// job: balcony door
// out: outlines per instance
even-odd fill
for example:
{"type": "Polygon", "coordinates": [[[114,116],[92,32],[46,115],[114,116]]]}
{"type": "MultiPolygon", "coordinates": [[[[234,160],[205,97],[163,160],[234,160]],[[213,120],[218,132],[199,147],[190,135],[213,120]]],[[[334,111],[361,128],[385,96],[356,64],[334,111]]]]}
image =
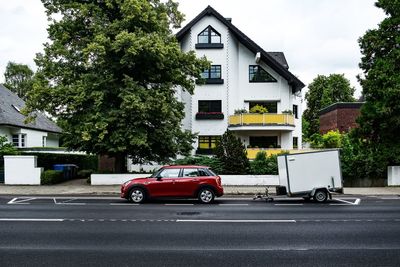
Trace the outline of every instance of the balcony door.
{"type": "Polygon", "coordinates": [[[277,103],[279,102],[268,102],[256,101],[254,102],[249,102],[249,110],[250,110],[255,106],[257,105],[262,106],[268,110],[268,113],[277,113],[277,103]]]}
{"type": "Polygon", "coordinates": [[[278,136],[250,136],[250,146],[254,148],[254,147],[263,148],[277,148],[278,146],[278,136]]]}

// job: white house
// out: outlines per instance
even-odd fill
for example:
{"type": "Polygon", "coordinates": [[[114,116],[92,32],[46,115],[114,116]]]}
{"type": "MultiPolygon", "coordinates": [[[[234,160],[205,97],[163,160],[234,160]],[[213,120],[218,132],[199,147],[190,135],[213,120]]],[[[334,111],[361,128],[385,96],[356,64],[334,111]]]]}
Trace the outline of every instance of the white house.
{"type": "Polygon", "coordinates": [[[194,149],[198,154],[208,154],[215,145],[215,140],[228,129],[235,132],[249,149],[248,153],[251,159],[251,149],[286,149],[301,148],[302,140],[302,130],[301,89],[305,86],[298,78],[289,71],[289,67],[283,52],[266,52],[241,31],[233,25],[231,19],[225,18],[209,6],[178,32],[176,36],[181,45],[181,49],[186,52],[193,50],[199,57],[206,56],[208,60],[212,62],[211,68],[202,74],[205,84],[197,85],[193,95],[181,90],[177,94],[185,105],[186,116],[183,122],[183,128],[199,134],[194,149]],[[248,113],[251,108],[257,104],[268,109],[268,113],[262,114],[248,113]]]}
{"type": "Polygon", "coordinates": [[[46,147],[59,147],[59,137],[61,130],[55,123],[42,114],[38,113],[35,122],[25,124],[24,121],[26,118],[20,111],[25,106],[25,102],[15,94],[0,84],[0,136],[6,136],[9,141],[19,148],[46,147]]]}

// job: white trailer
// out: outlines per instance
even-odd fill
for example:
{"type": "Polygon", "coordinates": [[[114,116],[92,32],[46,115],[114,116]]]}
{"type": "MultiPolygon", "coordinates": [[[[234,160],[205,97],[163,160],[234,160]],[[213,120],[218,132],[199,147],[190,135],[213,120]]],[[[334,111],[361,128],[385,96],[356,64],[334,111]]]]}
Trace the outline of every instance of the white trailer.
{"type": "Polygon", "coordinates": [[[326,150],[324,151],[320,151],[282,155],[278,156],[279,184],[281,185],[277,187],[277,195],[282,195],[303,197],[305,199],[309,199],[313,198],[316,202],[325,202],[328,198],[331,198],[331,192],[343,192],[343,186],[342,177],[339,154],[339,150],[326,150]]]}

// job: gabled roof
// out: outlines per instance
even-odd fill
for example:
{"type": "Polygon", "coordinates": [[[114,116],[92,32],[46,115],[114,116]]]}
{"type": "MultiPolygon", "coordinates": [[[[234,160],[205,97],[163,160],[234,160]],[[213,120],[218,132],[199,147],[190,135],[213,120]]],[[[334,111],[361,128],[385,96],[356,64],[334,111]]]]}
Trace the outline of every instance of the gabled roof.
{"type": "Polygon", "coordinates": [[[205,16],[213,16],[226,26],[235,37],[245,46],[251,51],[255,54],[260,51],[261,56],[261,60],[265,62],[269,66],[288,81],[289,85],[291,85],[294,92],[299,91],[305,86],[299,79],[288,70],[288,66],[285,58],[282,52],[269,52],[269,53],[265,51],[247,36],[232,24],[230,20],[225,18],[214,9],[210,5],[184,27],[175,35],[180,42],[183,38],[193,26],[205,16]]]}
{"type": "Polygon", "coordinates": [[[0,83],[0,125],[14,126],[15,127],[32,129],[55,133],[60,133],[63,131],[57,125],[41,113],[37,113],[37,116],[35,122],[26,124],[23,121],[27,118],[19,112],[18,109],[21,110],[25,106],[25,102],[15,94],[2,85],[0,83]]]}

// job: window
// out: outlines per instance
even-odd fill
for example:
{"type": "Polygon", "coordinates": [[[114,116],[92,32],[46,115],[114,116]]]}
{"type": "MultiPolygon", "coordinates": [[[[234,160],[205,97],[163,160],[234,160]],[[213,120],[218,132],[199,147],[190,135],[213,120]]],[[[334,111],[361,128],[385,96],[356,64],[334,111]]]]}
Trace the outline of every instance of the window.
{"type": "Polygon", "coordinates": [[[296,149],[298,148],[298,137],[293,137],[293,148],[296,149]]]}
{"type": "Polygon", "coordinates": [[[179,176],[180,169],[163,169],[158,175],[158,177],[163,178],[175,178],[179,176]]]}
{"type": "Polygon", "coordinates": [[[216,144],[217,142],[220,138],[220,136],[199,136],[199,148],[202,149],[212,149],[216,147],[216,144]]]}
{"type": "Polygon", "coordinates": [[[12,142],[15,147],[19,147],[19,135],[12,135],[12,142]]]}
{"type": "Polygon", "coordinates": [[[258,65],[250,65],[249,68],[249,82],[277,82],[277,80],[270,74],[260,66],[258,65]]]}
{"type": "Polygon", "coordinates": [[[203,79],[221,79],[221,65],[211,65],[210,69],[203,71],[202,75],[201,75],[203,79]]]}
{"type": "Polygon", "coordinates": [[[16,135],[12,135],[12,142],[15,147],[21,147],[19,148],[26,147],[26,134],[14,134],[16,135]]]}
{"type": "Polygon", "coordinates": [[[198,103],[198,112],[202,112],[206,113],[213,112],[221,112],[222,108],[222,101],[220,100],[199,100],[198,103]]]}
{"type": "Polygon", "coordinates": [[[44,136],[42,138],[42,147],[46,147],[47,145],[47,138],[48,137],[44,136]]]}
{"type": "Polygon", "coordinates": [[[293,105],[293,114],[296,119],[298,119],[298,106],[297,105],[293,105]]]}
{"type": "Polygon", "coordinates": [[[200,34],[198,34],[197,40],[197,44],[195,44],[195,48],[198,49],[219,49],[223,48],[223,44],[221,42],[221,36],[215,29],[210,26],[207,27],[207,28],[203,30],[200,34]]]}
{"type": "Polygon", "coordinates": [[[278,137],[276,136],[250,136],[250,146],[254,148],[254,147],[263,148],[278,148],[278,137]]]}
{"type": "Polygon", "coordinates": [[[201,32],[198,36],[198,43],[201,44],[208,44],[217,43],[221,43],[221,35],[210,26],[209,25],[206,29],[201,32]]]}

